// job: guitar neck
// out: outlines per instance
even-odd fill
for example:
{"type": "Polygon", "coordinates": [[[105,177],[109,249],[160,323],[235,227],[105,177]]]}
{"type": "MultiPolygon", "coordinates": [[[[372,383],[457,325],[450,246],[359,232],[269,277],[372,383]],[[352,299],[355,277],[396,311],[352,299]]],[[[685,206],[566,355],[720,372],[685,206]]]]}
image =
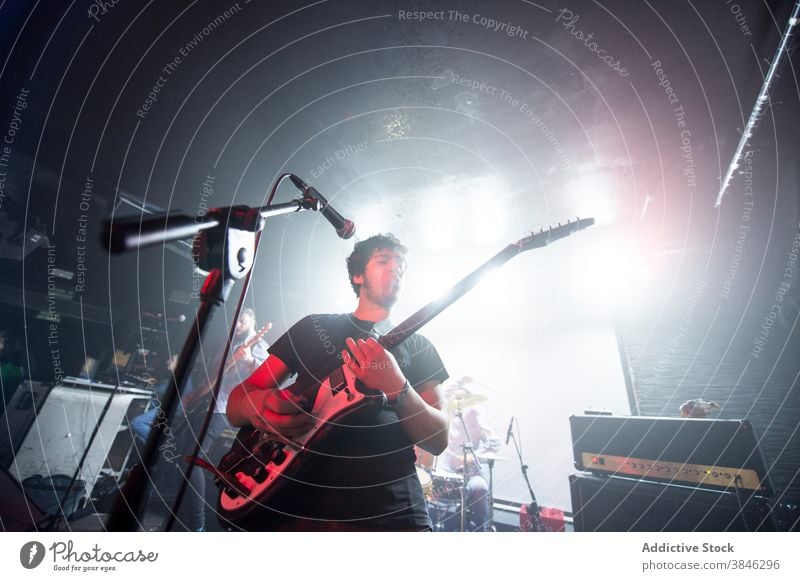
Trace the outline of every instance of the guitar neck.
{"type": "Polygon", "coordinates": [[[448,291],[424,306],[377,341],[386,349],[390,350],[401,343],[434,318],[450,305],[476,286],[485,275],[502,265],[524,250],[520,244],[511,244],[451,287],[448,291]]]}

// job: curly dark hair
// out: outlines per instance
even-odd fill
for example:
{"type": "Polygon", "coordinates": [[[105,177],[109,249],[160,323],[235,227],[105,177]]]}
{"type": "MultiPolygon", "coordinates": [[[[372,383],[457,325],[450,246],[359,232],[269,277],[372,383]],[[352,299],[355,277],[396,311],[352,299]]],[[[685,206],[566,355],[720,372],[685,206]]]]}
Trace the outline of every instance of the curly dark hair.
{"type": "Polygon", "coordinates": [[[353,277],[364,274],[367,262],[376,250],[389,249],[403,256],[407,253],[408,249],[395,236],[389,233],[372,236],[355,244],[353,251],[346,260],[349,278],[352,287],[357,297],[360,291],[360,285],[353,281],[353,277]]]}

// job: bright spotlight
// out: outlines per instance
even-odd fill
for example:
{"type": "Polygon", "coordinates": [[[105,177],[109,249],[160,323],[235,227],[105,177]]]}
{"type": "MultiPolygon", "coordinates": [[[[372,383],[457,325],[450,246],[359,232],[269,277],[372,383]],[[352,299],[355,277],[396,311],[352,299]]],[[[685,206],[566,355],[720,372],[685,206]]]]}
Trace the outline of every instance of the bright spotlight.
{"type": "Polygon", "coordinates": [[[377,233],[391,231],[392,229],[392,222],[390,214],[383,203],[375,203],[364,208],[358,211],[354,217],[354,221],[357,226],[357,235],[363,239],[377,233]]]}
{"type": "Polygon", "coordinates": [[[478,243],[489,244],[498,242],[507,231],[508,216],[504,204],[503,198],[500,194],[501,190],[497,180],[493,178],[486,178],[469,193],[471,209],[472,236],[478,243]]]}
{"type": "Polygon", "coordinates": [[[461,218],[458,211],[460,207],[455,198],[451,196],[443,197],[439,196],[428,201],[424,204],[423,219],[419,222],[424,225],[424,239],[427,246],[435,250],[447,250],[457,241],[461,228],[461,218]]]}
{"type": "Polygon", "coordinates": [[[615,220],[617,213],[618,200],[616,190],[617,186],[614,179],[607,173],[597,169],[585,171],[566,184],[567,190],[576,208],[580,208],[580,214],[594,217],[598,225],[611,223],[615,220]]]}
{"type": "Polygon", "coordinates": [[[582,298],[600,308],[614,309],[632,304],[640,296],[642,284],[650,277],[650,266],[631,244],[618,241],[601,241],[586,248],[585,257],[578,269],[577,275],[580,281],[576,288],[581,289],[582,298]]]}

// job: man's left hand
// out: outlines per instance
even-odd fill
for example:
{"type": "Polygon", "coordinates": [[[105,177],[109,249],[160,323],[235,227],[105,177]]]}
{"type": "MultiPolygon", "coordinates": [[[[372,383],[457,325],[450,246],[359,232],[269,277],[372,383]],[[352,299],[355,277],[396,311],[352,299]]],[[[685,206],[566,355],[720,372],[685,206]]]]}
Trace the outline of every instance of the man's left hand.
{"type": "Polygon", "coordinates": [[[234,355],[234,359],[238,361],[244,361],[250,363],[254,362],[254,359],[251,348],[246,346],[240,346],[236,351],[234,355]]]}
{"type": "Polygon", "coordinates": [[[373,338],[354,340],[348,337],[346,344],[349,350],[343,350],[342,356],[345,363],[359,381],[372,389],[384,392],[390,399],[400,392],[406,383],[406,379],[394,356],[382,346],[373,338]]]}

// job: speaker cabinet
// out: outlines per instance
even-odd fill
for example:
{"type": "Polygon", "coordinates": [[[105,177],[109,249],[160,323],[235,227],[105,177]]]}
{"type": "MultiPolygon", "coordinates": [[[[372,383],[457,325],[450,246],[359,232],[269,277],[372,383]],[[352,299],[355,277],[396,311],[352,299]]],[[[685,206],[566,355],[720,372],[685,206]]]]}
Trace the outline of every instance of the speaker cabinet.
{"type": "Polygon", "coordinates": [[[618,532],[630,531],[645,532],[674,532],[773,531],[777,529],[770,507],[766,500],[747,491],[738,493],[719,491],[619,477],[605,477],[586,474],[572,474],[570,480],[574,526],[574,531],[587,532],[595,531],[618,532]]]}
{"type": "Polygon", "coordinates": [[[119,461],[113,460],[121,453],[113,447],[119,433],[129,446],[131,441],[125,419],[135,410],[143,410],[149,398],[149,392],[136,389],[106,389],[98,384],[82,385],[76,383],[71,385],[65,384],[47,389],[46,397],[39,398],[23,393],[24,407],[15,406],[13,398],[6,412],[21,414],[12,421],[17,423],[12,448],[15,452],[8,468],[11,475],[20,483],[35,475],[45,476],[66,475],[71,478],[85,453],[83,465],[78,477],[86,483],[86,490],[90,495],[101,469],[112,469],[119,461]],[[96,427],[96,436],[91,439],[96,427]]]}
{"type": "Polygon", "coordinates": [[[35,422],[37,414],[42,407],[50,391],[50,386],[38,382],[26,380],[18,386],[4,410],[0,425],[0,467],[9,468],[24,439],[35,422]]]}
{"type": "Polygon", "coordinates": [[[47,515],[25,493],[20,485],[16,480],[4,467],[0,467],[0,531],[7,532],[16,532],[35,531],[38,525],[47,515]]]}

